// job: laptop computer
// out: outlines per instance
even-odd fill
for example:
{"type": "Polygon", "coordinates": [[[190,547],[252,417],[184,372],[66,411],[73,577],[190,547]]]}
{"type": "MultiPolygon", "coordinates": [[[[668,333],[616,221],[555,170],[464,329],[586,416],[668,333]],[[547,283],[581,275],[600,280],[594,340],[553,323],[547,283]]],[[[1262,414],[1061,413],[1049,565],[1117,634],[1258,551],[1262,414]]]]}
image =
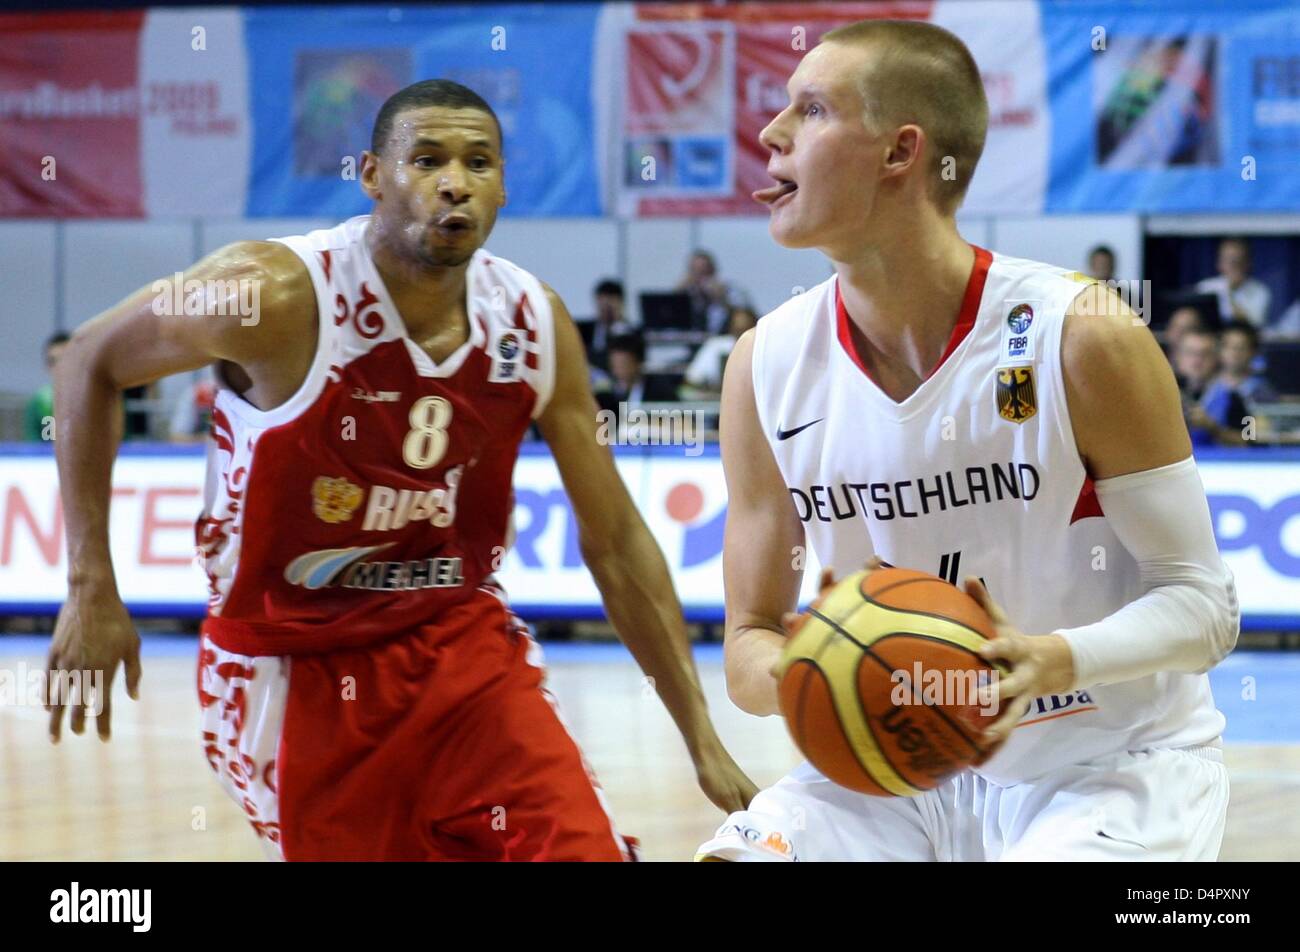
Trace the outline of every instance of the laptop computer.
{"type": "Polygon", "coordinates": [[[642,292],[639,297],[642,326],[646,331],[668,331],[693,330],[694,326],[690,296],[684,292],[642,292]]]}

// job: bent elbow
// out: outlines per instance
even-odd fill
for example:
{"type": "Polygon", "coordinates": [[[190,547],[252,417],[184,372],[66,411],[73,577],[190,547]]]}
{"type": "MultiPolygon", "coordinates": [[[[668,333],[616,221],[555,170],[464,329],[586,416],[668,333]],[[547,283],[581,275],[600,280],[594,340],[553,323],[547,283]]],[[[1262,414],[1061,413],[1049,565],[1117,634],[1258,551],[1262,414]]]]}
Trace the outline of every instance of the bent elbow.
{"type": "Polygon", "coordinates": [[[744,663],[740,662],[730,645],[724,648],[724,674],[728,699],[739,709],[750,715],[762,717],[769,716],[778,711],[773,706],[769,691],[764,691],[744,663]]]}

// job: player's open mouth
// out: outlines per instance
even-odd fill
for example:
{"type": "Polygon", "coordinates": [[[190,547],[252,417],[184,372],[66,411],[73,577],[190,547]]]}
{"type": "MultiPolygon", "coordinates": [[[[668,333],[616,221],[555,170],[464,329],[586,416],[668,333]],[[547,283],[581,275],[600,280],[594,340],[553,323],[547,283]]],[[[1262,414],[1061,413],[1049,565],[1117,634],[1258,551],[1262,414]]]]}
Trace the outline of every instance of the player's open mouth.
{"type": "Polygon", "coordinates": [[[795,192],[798,187],[793,181],[777,178],[777,184],[752,192],[753,199],[761,203],[774,207],[787,197],[795,192]]]}
{"type": "Polygon", "coordinates": [[[458,213],[444,216],[434,221],[433,226],[438,233],[445,237],[459,237],[470,232],[473,226],[472,220],[468,216],[458,213]]]}

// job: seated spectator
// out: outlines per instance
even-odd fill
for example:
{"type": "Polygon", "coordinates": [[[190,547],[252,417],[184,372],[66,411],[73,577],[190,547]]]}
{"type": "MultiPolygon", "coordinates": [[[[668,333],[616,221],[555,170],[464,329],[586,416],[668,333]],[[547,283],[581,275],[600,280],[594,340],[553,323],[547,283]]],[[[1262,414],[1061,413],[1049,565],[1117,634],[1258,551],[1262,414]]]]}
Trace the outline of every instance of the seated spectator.
{"type": "Polygon", "coordinates": [[[705,330],[712,335],[722,334],[729,318],[730,308],[740,306],[753,307],[745,293],[724,281],[718,276],[716,262],[709,252],[697,250],[690,257],[686,274],[677,286],[677,290],[687,293],[691,300],[692,314],[696,328],[705,330]]]}
{"type": "Polygon", "coordinates": [[[1243,238],[1228,238],[1221,241],[1218,252],[1218,275],[1196,282],[1196,292],[1217,294],[1219,301],[1220,313],[1225,321],[1233,319],[1245,320],[1257,328],[1265,327],[1270,313],[1271,293],[1264,283],[1250,276],[1251,262],[1249,246],[1243,238]]]}
{"type": "MultiPolygon", "coordinates": [[[[53,404],[53,384],[48,382],[28,400],[25,408],[24,423],[24,440],[31,442],[42,442],[52,438],[53,404]]],[[[55,367],[69,340],[69,334],[62,332],[57,332],[48,338],[44,347],[44,360],[47,373],[52,376],[55,367]]]]}
{"type": "Polygon", "coordinates": [[[594,316],[588,319],[576,321],[585,343],[589,363],[594,367],[603,370],[607,369],[607,353],[610,340],[616,336],[631,333],[634,329],[626,317],[624,288],[621,282],[608,278],[600,281],[596,286],[593,293],[595,308],[594,316]]]}
{"type": "Polygon", "coordinates": [[[758,317],[752,309],[747,307],[732,307],[730,314],[728,333],[711,337],[703,343],[695,355],[685,375],[685,383],[694,389],[715,394],[721,391],[723,365],[740,336],[757,324],[758,317]]]}
{"type": "Polygon", "coordinates": [[[1219,359],[1220,371],[1207,394],[1217,388],[1225,388],[1236,391],[1249,406],[1259,403],[1275,402],[1278,398],[1277,392],[1263,375],[1256,372],[1254,365],[1259,351],[1259,334],[1252,325],[1244,321],[1233,321],[1223,328],[1219,337],[1219,359]]]}
{"type": "Polygon", "coordinates": [[[1162,343],[1168,359],[1173,365],[1175,352],[1182,337],[1189,332],[1208,331],[1206,323],[1200,311],[1195,307],[1189,305],[1179,307],[1172,312],[1162,333],[1162,343]]]}
{"type": "Polygon", "coordinates": [[[1115,279],[1116,265],[1116,260],[1114,252],[1108,245],[1097,245],[1088,252],[1088,268],[1087,272],[1089,276],[1099,281],[1109,281],[1115,279]]]}
{"type": "Polygon", "coordinates": [[[1248,414],[1245,402],[1237,391],[1227,388],[1210,389],[1217,370],[1217,342],[1214,334],[1204,330],[1190,330],[1180,337],[1174,355],[1174,368],[1181,390],[1184,416],[1193,447],[1243,444],[1242,421],[1248,414]]]}
{"type": "Polygon", "coordinates": [[[675,388],[667,385],[663,378],[644,376],[645,346],[644,340],[637,334],[628,334],[615,337],[611,340],[608,349],[609,388],[596,393],[597,402],[601,409],[618,412],[620,404],[626,404],[628,408],[636,408],[645,403],[672,401],[676,399],[675,388]]]}

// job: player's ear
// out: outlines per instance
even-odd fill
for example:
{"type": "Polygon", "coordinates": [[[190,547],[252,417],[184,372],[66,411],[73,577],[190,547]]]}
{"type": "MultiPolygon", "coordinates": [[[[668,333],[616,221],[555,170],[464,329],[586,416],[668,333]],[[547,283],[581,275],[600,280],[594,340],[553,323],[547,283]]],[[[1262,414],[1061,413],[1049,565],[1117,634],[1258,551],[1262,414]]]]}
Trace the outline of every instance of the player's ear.
{"type": "Polygon", "coordinates": [[[379,163],[379,156],[369,150],[363,150],[361,157],[361,166],[359,178],[363,191],[371,200],[378,201],[383,197],[380,188],[379,163]]]}
{"type": "Polygon", "coordinates": [[[898,128],[889,144],[884,164],[884,174],[891,177],[905,172],[915,164],[922,150],[925,139],[925,134],[921,127],[914,124],[907,124],[898,128]]]}
{"type": "Polygon", "coordinates": [[[500,161],[501,185],[500,193],[498,203],[498,208],[504,207],[507,202],[507,191],[505,183],[505,160],[503,156],[500,161]]]}

